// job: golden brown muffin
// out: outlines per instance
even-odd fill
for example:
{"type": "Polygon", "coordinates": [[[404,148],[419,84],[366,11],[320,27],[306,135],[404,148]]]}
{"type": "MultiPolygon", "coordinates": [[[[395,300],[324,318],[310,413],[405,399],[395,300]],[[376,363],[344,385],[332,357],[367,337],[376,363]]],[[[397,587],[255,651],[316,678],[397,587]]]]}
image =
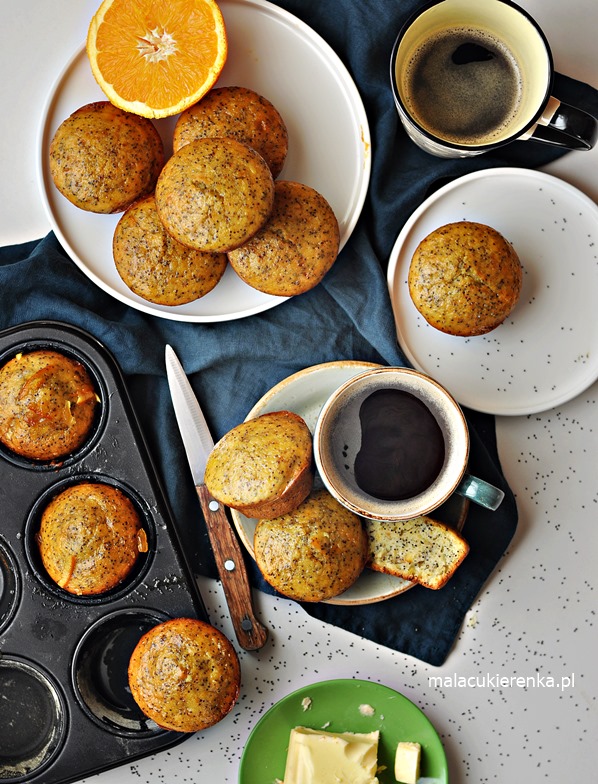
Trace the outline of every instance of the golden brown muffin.
{"type": "Polygon", "coordinates": [[[360,518],[337,502],[326,490],[317,490],[292,512],[272,520],[259,520],[254,533],[254,549],[256,562],[265,580],[280,593],[297,601],[314,602],[326,600],[338,595],[353,585],[365,567],[368,546],[367,537],[360,518]]]}
{"type": "Polygon", "coordinates": [[[180,114],[174,129],[173,146],[175,152],[186,144],[199,138],[210,137],[232,137],[256,150],[265,159],[275,179],[281,172],[288,152],[288,133],[284,122],[280,114],[270,101],[248,88],[236,86],[226,86],[213,89],[197,103],[180,114]]]}
{"type": "Polygon", "coordinates": [[[18,354],[0,369],[0,441],[15,453],[32,460],[49,461],[66,456],[81,446],[90,433],[99,399],[88,372],[81,363],[57,351],[44,349],[18,354]]]}
{"type": "Polygon", "coordinates": [[[275,186],[275,198],[272,213],[263,228],[239,248],[229,253],[229,261],[239,276],[251,287],[275,296],[292,296],[305,292],[318,284],[335,261],[339,250],[340,234],[337,220],[332,209],[324,197],[312,188],[296,182],[278,181],[275,186]]]}
{"type": "Polygon", "coordinates": [[[216,724],[230,711],[237,699],[240,688],[240,666],[235,650],[227,638],[219,631],[207,623],[192,618],[176,618],[153,627],[142,637],[132,653],[128,669],[128,676],[131,693],[142,711],[162,728],[179,732],[196,732],[216,724]]]}
{"type": "Polygon", "coordinates": [[[512,311],[518,301],[522,284],[522,270],[519,258],[511,244],[496,230],[483,224],[464,221],[445,225],[428,234],[418,245],[411,260],[408,275],[409,293],[416,308],[429,324],[441,331],[458,336],[472,336],[485,334],[500,325],[512,311]]]}
{"type": "Polygon", "coordinates": [[[136,563],[140,552],[147,552],[147,536],[138,513],[130,499],[118,488],[102,483],[85,482],[71,486],[57,495],[43,511],[37,539],[43,564],[51,579],[68,592],[77,595],[97,595],[113,589],[128,576],[136,563]]]}
{"type": "Polygon", "coordinates": [[[238,425],[222,437],[214,447],[208,459],[205,472],[205,484],[215,499],[251,518],[273,518],[283,514],[299,505],[309,493],[313,483],[312,460],[312,435],[303,418],[290,411],[278,411],[261,415],[238,425]]]}
{"type": "Polygon", "coordinates": [[[389,574],[421,584],[430,589],[438,589],[443,587],[463,561],[469,551],[469,545],[458,532],[442,523],[427,516],[422,516],[408,520],[391,522],[371,520],[364,521],[369,543],[368,566],[372,570],[389,574]]]}
{"type": "Polygon", "coordinates": [[[127,286],[135,293],[146,300],[163,305],[174,306],[190,302],[203,296],[213,289],[223,276],[227,265],[227,256],[223,253],[209,253],[196,250],[181,244],[166,231],[157,213],[154,196],[150,195],[129,207],[118,222],[113,239],[113,254],[117,271],[127,286]]]}
{"type": "Polygon", "coordinates": [[[49,151],[51,176],[58,190],[71,202],[81,209],[97,213],[114,213],[123,211],[135,200],[152,192],[164,162],[164,150],[161,138],[151,120],[123,111],[106,100],[86,105],[78,109],[59,126],[52,140],[49,151]]]}
{"type": "Polygon", "coordinates": [[[274,198],[274,183],[268,166],[262,157],[248,146],[231,138],[203,138],[185,145],[170,158],[159,176],[155,193],[158,213],[168,232],[181,243],[202,251],[224,252],[240,246],[264,224],[271,212],[274,198]]]}

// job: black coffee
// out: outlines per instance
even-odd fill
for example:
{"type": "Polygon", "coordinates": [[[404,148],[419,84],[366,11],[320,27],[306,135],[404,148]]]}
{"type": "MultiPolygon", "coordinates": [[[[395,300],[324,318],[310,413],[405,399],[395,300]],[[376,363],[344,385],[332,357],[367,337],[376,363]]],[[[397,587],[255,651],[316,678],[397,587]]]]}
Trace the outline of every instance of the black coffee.
{"type": "Polygon", "coordinates": [[[408,64],[405,82],[404,97],[408,110],[417,122],[430,133],[446,141],[464,145],[478,145],[500,140],[509,132],[509,126],[515,116],[521,99],[522,87],[520,71],[513,55],[501,41],[484,31],[470,28],[451,28],[438,33],[418,48],[408,64]]]}
{"type": "Polygon", "coordinates": [[[360,406],[361,445],[354,464],[355,481],[362,490],[372,496],[385,500],[400,500],[413,497],[430,487],[439,474],[444,462],[445,450],[444,439],[441,429],[432,413],[422,401],[409,392],[393,389],[383,389],[372,392],[360,406]]]}

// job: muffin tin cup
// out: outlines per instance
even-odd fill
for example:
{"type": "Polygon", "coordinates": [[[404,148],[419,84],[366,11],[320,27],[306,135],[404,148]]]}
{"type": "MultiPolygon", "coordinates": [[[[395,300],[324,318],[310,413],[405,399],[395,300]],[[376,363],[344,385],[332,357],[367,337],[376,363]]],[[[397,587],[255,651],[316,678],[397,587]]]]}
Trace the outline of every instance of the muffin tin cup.
{"type": "Polygon", "coordinates": [[[173,746],[189,736],[161,729],[139,711],[128,689],[127,674],[128,658],[139,637],[152,626],[172,617],[194,617],[209,620],[189,567],[118,366],[104,347],[89,334],[68,324],[47,321],[31,322],[0,332],[0,365],[19,353],[47,347],[76,358],[89,370],[100,398],[97,418],[86,442],[74,453],[51,463],[29,461],[0,448],[0,479],[3,489],[3,524],[0,536],[0,693],[9,695],[0,712],[0,783],[65,784],[173,746]],[[148,552],[141,554],[131,574],[111,591],[93,596],[75,596],[57,586],[44,570],[35,539],[42,510],[52,496],[69,485],[83,481],[104,482],[121,488],[138,509],[148,538],[148,552]],[[33,709],[23,703],[26,690],[10,688],[15,676],[29,687],[33,709]],[[9,743],[2,722],[10,722],[11,738],[9,743]],[[155,588],[168,583],[168,592],[155,588]]]}
{"type": "Polygon", "coordinates": [[[60,751],[65,739],[67,728],[67,710],[64,696],[50,675],[35,663],[19,656],[6,655],[0,659],[0,693],[2,697],[2,709],[0,713],[0,781],[29,781],[29,772],[40,776],[60,751]]]}

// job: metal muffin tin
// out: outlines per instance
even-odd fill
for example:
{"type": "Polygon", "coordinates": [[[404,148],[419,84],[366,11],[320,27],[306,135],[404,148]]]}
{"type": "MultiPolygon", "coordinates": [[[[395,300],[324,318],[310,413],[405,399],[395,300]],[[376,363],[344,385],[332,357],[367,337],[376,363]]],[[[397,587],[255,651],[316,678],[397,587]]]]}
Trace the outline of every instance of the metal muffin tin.
{"type": "Polygon", "coordinates": [[[49,347],[79,360],[89,371],[100,397],[99,414],[87,442],[76,452],[57,463],[40,463],[22,459],[0,446],[0,783],[32,782],[54,784],[74,781],[175,745],[189,736],[161,729],[141,713],[128,690],[127,669],[130,654],[141,635],[158,622],[174,617],[194,617],[208,621],[205,608],[180,544],[171,515],[119,369],[109,352],[92,335],[62,322],[31,322],[0,332],[0,367],[18,353],[49,347]],[[45,573],[34,539],[45,503],[56,493],[72,483],[90,480],[116,485],[130,497],[141,515],[148,535],[148,553],[141,554],[134,572],[115,589],[96,597],[76,597],[59,588],[45,573]]]}

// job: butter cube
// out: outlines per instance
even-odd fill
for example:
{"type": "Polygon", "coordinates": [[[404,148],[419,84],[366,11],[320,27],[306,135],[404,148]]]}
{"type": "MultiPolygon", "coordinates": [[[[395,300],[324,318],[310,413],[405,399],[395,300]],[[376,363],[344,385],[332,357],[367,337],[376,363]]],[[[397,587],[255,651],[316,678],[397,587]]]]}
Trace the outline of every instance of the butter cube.
{"type": "Polygon", "coordinates": [[[402,784],[416,784],[420,773],[421,745],[416,742],[399,742],[396,750],[395,761],[395,779],[402,784]]]}
{"type": "Polygon", "coordinates": [[[376,775],[379,732],[363,733],[338,733],[315,730],[303,727],[296,727],[291,732],[283,784],[379,784],[376,775]]]}

